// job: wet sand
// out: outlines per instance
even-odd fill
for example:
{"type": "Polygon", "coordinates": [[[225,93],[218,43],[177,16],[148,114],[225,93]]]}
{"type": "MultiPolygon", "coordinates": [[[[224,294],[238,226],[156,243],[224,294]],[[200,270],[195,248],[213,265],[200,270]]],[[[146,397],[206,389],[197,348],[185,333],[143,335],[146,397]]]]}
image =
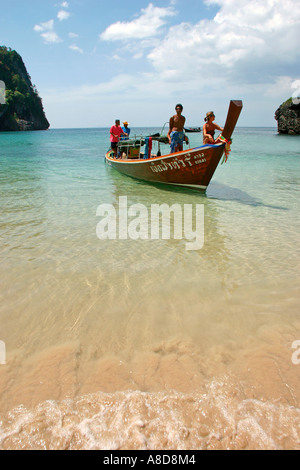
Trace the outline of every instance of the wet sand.
{"type": "Polygon", "coordinates": [[[291,363],[293,332],[288,329],[283,333],[281,328],[271,332],[262,328],[258,335],[262,343],[260,347],[250,338],[241,350],[235,344],[217,345],[205,352],[187,340],[175,339],[157,345],[150,351],[141,351],[126,361],[117,356],[97,357],[96,352],[85,358],[80,344],[70,344],[52,348],[35,357],[20,360],[15,359],[13,364],[0,370],[1,403],[2,419],[0,430],[0,449],[191,449],[300,449],[300,392],[299,367],[291,363]]]}

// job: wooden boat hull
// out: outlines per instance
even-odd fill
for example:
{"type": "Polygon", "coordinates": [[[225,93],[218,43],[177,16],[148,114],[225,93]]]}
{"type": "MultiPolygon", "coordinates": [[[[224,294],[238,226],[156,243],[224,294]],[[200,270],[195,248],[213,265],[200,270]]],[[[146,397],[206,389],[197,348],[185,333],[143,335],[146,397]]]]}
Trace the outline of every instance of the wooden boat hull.
{"type": "Polygon", "coordinates": [[[110,150],[106,155],[106,160],[109,165],[121,173],[147,182],[175,185],[186,187],[202,191],[205,191],[223,154],[225,146],[224,143],[212,146],[205,146],[187,150],[169,155],[151,158],[146,160],[137,160],[115,159],[111,156],[110,150]]]}
{"type": "Polygon", "coordinates": [[[135,158],[115,159],[112,152],[108,151],[106,155],[106,162],[112,167],[121,173],[134,178],[153,183],[158,183],[181,186],[194,189],[200,191],[205,191],[214,173],[225,150],[226,142],[229,141],[234,130],[242,108],[242,101],[231,101],[229,107],[227,118],[222,133],[223,140],[219,143],[212,145],[206,145],[163,156],[156,156],[146,159],[135,158]]]}

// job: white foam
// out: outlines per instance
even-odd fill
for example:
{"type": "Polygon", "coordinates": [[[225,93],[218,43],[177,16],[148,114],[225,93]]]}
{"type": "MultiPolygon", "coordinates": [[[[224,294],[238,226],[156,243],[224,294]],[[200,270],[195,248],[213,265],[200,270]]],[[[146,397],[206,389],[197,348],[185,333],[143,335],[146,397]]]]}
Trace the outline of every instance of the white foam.
{"type": "Polygon", "coordinates": [[[288,405],[249,399],[239,400],[225,382],[212,382],[208,387],[208,394],[187,394],[175,392],[146,393],[137,391],[106,394],[101,392],[81,397],[75,400],[65,400],[60,402],[50,401],[42,403],[31,411],[22,406],[11,411],[0,423],[0,449],[82,449],[86,450],[97,449],[103,450],[132,449],[174,449],[178,450],[185,449],[300,449],[300,409],[288,405]]]}

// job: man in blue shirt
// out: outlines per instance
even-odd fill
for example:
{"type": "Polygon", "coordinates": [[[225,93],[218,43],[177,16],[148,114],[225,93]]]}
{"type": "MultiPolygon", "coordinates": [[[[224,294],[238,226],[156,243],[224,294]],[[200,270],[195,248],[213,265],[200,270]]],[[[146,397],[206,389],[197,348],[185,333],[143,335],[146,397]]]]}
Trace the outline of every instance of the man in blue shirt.
{"type": "Polygon", "coordinates": [[[126,133],[128,137],[124,137],[120,139],[122,140],[127,140],[129,138],[130,132],[130,128],[128,127],[128,123],[129,122],[125,121],[123,123],[122,131],[126,133]]]}

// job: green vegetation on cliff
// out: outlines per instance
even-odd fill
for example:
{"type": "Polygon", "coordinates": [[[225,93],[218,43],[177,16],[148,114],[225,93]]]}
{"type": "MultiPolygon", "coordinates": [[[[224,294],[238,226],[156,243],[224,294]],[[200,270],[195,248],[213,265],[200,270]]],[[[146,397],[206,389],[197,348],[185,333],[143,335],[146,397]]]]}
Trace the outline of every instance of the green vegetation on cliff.
{"type": "Polygon", "coordinates": [[[0,131],[35,130],[44,130],[49,128],[49,123],[46,118],[41,99],[38,94],[36,87],[32,85],[31,80],[21,57],[17,52],[4,46],[0,46],[0,79],[5,85],[5,104],[0,104],[0,131]]]}

